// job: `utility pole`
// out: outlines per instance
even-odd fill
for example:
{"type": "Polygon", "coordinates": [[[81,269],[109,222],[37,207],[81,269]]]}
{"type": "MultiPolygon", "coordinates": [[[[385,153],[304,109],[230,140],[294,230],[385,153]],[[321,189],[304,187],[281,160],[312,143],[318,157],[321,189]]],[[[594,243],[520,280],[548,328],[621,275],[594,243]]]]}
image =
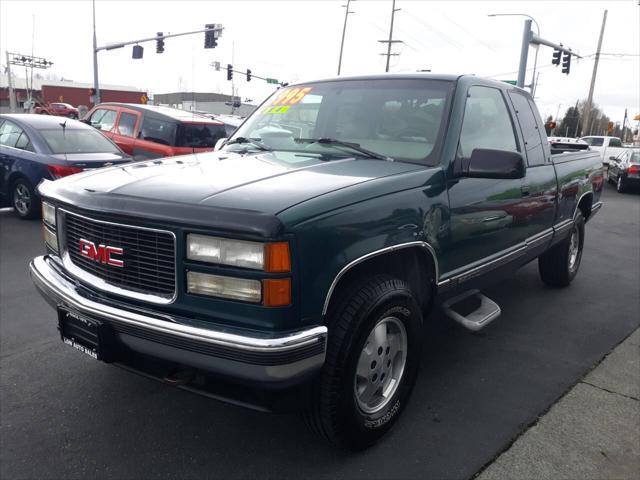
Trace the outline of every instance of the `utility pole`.
{"type": "Polygon", "coordinates": [[[343,52],[347,23],[348,15],[355,12],[349,11],[350,3],[353,0],[347,0],[347,4],[342,6],[345,8],[345,17],[344,22],[341,42],[337,75],[340,75],[341,71],[341,67],[343,52]]]}
{"type": "Polygon", "coordinates": [[[587,101],[585,105],[585,110],[584,115],[585,121],[583,124],[583,129],[586,123],[590,117],[592,105],[595,83],[600,55],[602,44],[606,21],[608,11],[604,10],[603,19],[600,34],[596,53],[588,97],[587,101]]]}
{"type": "Polygon", "coordinates": [[[10,65],[11,65],[9,52],[6,50],[6,60],[8,80],[8,87],[10,107],[10,112],[15,113],[17,107],[16,102],[15,92],[13,86],[13,82],[10,65]]]}
{"type": "Polygon", "coordinates": [[[98,77],[98,59],[97,57],[98,51],[96,33],[95,6],[95,0],[92,1],[93,17],[93,62],[94,84],[94,89],[95,93],[94,95],[93,102],[94,106],[100,103],[101,100],[98,77]]]}
{"type": "Polygon", "coordinates": [[[388,40],[379,40],[380,43],[387,43],[387,53],[380,54],[387,56],[386,63],[385,72],[389,72],[390,60],[390,56],[398,56],[398,53],[391,53],[392,43],[402,43],[402,40],[393,40],[393,31],[395,12],[402,9],[395,9],[395,0],[393,0],[392,3],[391,18],[390,25],[389,36],[388,40]]]}

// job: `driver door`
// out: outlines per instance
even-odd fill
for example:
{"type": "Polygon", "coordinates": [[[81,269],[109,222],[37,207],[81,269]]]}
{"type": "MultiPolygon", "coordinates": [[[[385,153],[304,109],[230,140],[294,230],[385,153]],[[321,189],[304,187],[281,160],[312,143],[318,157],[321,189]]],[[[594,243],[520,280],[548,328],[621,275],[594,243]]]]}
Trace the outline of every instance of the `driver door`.
{"type": "Polygon", "coordinates": [[[522,142],[513,121],[513,115],[501,89],[477,85],[469,87],[454,169],[454,176],[448,182],[450,213],[448,244],[442,259],[442,279],[453,277],[465,271],[504,257],[510,249],[526,239],[526,217],[523,213],[523,179],[491,179],[463,177],[459,175],[463,166],[467,164],[474,149],[479,148],[521,152],[522,142]]]}

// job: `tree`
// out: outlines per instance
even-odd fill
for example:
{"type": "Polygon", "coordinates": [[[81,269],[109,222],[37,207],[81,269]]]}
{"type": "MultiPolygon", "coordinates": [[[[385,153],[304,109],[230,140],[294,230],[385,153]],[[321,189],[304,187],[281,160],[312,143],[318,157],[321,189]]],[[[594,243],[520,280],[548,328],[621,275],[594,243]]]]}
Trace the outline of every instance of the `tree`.
{"type": "Polygon", "coordinates": [[[580,131],[583,130],[584,135],[610,135],[607,131],[608,125],[611,120],[596,104],[592,104],[589,125],[582,128],[582,120],[584,116],[584,112],[586,100],[581,100],[576,103],[576,105],[567,109],[564,116],[561,121],[558,121],[558,126],[555,133],[559,136],[577,137],[580,131]]]}

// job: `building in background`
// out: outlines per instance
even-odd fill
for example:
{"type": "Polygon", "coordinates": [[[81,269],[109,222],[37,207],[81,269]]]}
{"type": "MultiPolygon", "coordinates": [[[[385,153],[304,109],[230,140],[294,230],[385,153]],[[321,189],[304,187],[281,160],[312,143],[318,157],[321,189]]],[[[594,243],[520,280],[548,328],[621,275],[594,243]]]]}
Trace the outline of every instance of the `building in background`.
{"type": "MultiPolygon", "coordinates": [[[[32,94],[35,101],[42,104],[47,104],[53,102],[69,103],[75,107],[86,106],[89,110],[93,105],[90,97],[93,85],[88,83],[81,83],[68,80],[53,80],[33,77],[32,94]]],[[[103,85],[101,89],[102,102],[118,102],[143,104],[148,102],[148,93],[141,89],[127,86],[103,85]]],[[[24,103],[28,98],[27,86],[24,78],[12,75],[12,82],[16,98],[17,112],[24,112],[24,103]]],[[[3,73],[0,77],[0,113],[9,113],[10,107],[8,81],[7,75],[3,73]]]]}
{"type": "Polygon", "coordinates": [[[184,110],[204,112],[212,114],[229,114],[233,113],[242,117],[247,116],[252,113],[256,106],[246,103],[242,103],[239,97],[234,97],[222,94],[203,92],[173,92],[175,93],[155,94],[153,98],[153,104],[158,105],[168,106],[184,110]],[[235,100],[235,106],[233,106],[235,100]]]}

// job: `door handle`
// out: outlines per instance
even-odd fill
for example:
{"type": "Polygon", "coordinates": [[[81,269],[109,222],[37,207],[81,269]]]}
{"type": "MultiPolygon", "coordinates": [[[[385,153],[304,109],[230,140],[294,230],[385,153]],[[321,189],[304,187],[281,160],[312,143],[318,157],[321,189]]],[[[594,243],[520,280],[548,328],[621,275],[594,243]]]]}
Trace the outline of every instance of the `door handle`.
{"type": "Polygon", "coordinates": [[[530,188],[529,185],[522,185],[521,188],[521,195],[524,196],[529,196],[530,192],[530,188]]]}

